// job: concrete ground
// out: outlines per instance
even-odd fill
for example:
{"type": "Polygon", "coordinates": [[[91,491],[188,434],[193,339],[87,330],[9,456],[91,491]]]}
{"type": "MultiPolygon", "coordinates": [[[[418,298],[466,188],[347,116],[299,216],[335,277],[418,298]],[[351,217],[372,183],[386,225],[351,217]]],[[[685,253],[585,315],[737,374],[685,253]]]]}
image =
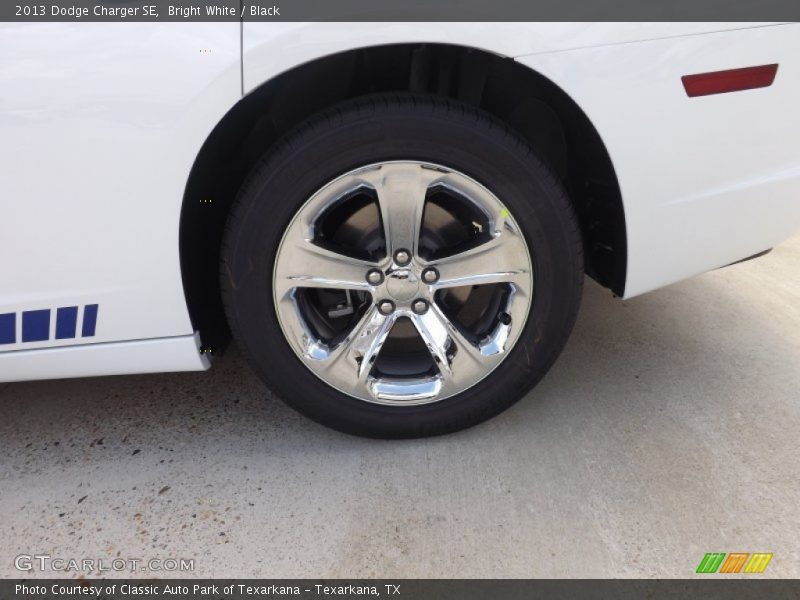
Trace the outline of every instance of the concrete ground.
{"type": "Polygon", "coordinates": [[[194,576],[237,577],[691,577],[706,552],[774,552],[764,577],[800,577],[800,237],[796,237],[764,258],[711,273],[623,303],[588,281],[577,327],[561,359],[537,389],[512,409],[483,426],[446,437],[415,441],[385,442],[347,437],[303,419],[265,391],[234,348],[208,372],[10,384],[0,390],[0,576],[19,576],[13,565],[15,555],[43,553],[65,558],[194,558],[194,576]]]}

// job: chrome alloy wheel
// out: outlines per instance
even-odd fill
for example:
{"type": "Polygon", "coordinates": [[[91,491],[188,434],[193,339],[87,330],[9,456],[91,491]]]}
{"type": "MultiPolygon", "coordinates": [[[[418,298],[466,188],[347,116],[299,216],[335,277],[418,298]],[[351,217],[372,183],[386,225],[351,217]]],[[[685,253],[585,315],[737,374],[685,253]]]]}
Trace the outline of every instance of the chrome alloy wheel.
{"type": "Polygon", "coordinates": [[[273,276],[273,295],[280,327],[290,345],[305,366],[336,390],[368,402],[401,406],[425,404],[449,398],[475,385],[493,371],[513,348],[525,324],[533,297],[532,261],[527,244],[516,222],[496,196],[465,174],[437,165],[412,161],[391,161],[366,166],[341,175],[314,194],[291,220],[278,249],[273,276]]]}

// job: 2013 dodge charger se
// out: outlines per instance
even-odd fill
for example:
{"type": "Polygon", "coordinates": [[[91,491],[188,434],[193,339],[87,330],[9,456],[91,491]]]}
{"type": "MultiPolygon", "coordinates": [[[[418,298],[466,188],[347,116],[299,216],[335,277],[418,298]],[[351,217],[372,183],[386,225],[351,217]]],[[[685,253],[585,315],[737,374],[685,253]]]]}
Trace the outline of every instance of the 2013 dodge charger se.
{"type": "Polygon", "coordinates": [[[0,381],[204,369],[231,335],[265,383],[300,412],[338,430],[375,437],[413,437],[449,432],[481,422],[510,406],[542,379],[566,342],[578,310],[585,273],[624,299],[764,252],[791,234],[800,221],[800,25],[771,23],[234,23],[18,23],[0,25],[0,240],[0,381]]]}

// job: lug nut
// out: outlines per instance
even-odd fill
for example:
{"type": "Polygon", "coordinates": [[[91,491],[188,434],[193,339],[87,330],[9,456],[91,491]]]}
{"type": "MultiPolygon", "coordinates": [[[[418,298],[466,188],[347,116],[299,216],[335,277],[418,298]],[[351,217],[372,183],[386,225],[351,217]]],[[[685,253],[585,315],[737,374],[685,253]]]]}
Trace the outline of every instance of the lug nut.
{"type": "Polygon", "coordinates": [[[422,278],[425,283],[431,284],[436,282],[439,278],[439,273],[436,269],[431,267],[426,269],[422,273],[422,278]]]}
{"type": "Polygon", "coordinates": [[[410,262],[411,256],[409,252],[404,249],[396,251],[394,259],[397,264],[401,266],[405,266],[410,262]]]}
{"type": "Polygon", "coordinates": [[[382,283],[384,279],[383,273],[378,269],[372,269],[367,272],[366,278],[367,282],[373,285],[378,285],[382,283]]]}
{"type": "Polygon", "coordinates": [[[423,299],[416,299],[412,304],[412,310],[417,314],[421,315],[427,312],[429,305],[427,301],[423,299]]]}
{"type": "Polygon", "coordinates": [[[380,313],[384,315],[389,315],[393,313],[395,309],[395,306],[393,302],[389,300],[381,300],[377,306],[380,313]]]}

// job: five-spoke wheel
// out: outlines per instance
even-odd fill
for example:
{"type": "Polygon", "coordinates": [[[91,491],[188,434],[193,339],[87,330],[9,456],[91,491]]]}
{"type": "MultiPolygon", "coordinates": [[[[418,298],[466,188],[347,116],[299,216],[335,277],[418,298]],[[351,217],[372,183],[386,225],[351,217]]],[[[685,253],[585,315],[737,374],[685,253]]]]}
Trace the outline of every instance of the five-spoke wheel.
{"type": "Polygon", "coordinates": [[[267,385],[306,416],[342,431],[376,437],[415,437],[456,431],[490,418],[516,402],[545,374],[567,340],[578,308],[583,274],[581,239],[574,214],[562,186],[520,137],[482,111],[452,102],[422,97],[375,96],[353,101],[310,119],[280,143],[254,168],[232,208],[222,252],[221,286],[228,320],[238,346],[267,385]]]}
{"type": "Polygon", "coordinates": [[[516,342],[528,313],[533,287],[531,260],[524,238],[507,208],[488,190],[464,174],[439,165],[409,161],[394,161],[368,165],[340,176],[315,193],[291,221],[277,253],[273,289],[281,327],[292,348],[311,371],[338,390],[369,402],[404,405],[433,402],[456,394],[480,381],[500,363],[516,342]],[[427,360],[414,347],[428,350],[427,360]]]}

